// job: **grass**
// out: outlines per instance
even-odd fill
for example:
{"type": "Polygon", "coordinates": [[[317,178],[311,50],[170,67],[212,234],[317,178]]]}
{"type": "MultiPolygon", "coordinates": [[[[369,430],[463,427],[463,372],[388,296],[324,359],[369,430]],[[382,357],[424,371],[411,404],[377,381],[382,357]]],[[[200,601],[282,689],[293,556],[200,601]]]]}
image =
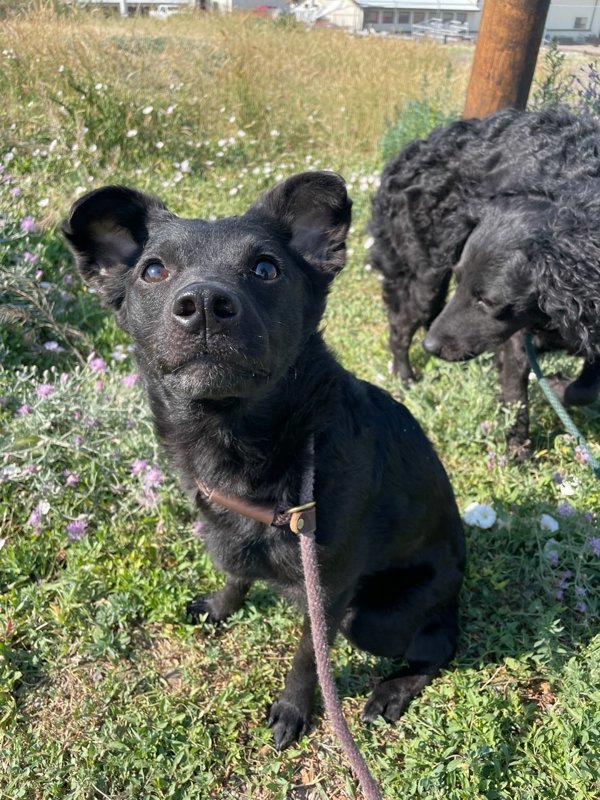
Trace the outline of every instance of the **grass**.
{"type": "MultiPolygon", "coordinates": [[[[352,799],[357,793],[328,724],[319,712],[309,737],[283,754],[273,750],[264,712],[281,687],[300,628],[299,616],[264,584],[254,587],[245,608],[217,630],[186,625],[183,612],[186,599],[221,582],[198,541],[194,517],[157,450],[126,339],[79,281],[55,226],[83,188],[119,181],[153,190],[180,214],[220,215],[240,212],[277,178],[312,165],[332,167],[346,175],[355,204],[348,265],[333,288],[326,319],[326,338],[349,369],[399,394],[388,372],[387,332],[377,279],[368,268],[367,225],[370,196],[381,167],[381,140],[399,108],[401,130],[417,135],[414,108],[425,125],[424,101],[448,115],[460,108],[469,68],[469,50],[276,26],[260,19],[200,15],[160,22],[51,14],[45,10],[3,21],[0,119],[3,128],[0,252],[0,792],[2,800],[183,798],[352,799]]],[[[423,379],[402,397],[424,426],[447,465],[462,510],[472,501],[489,503],[499,518],[489,530],[467,527],[469,559],[462,605],[462,639],[456,662],[411,707],[398,726],[359,726],[360,709],[376,679],[389,667],[337,641],[333,656],[336,678],[351,727],[386,796],[495,800],[586,799],[598,795],[599,650],[597,588],[600,490],[535,387],[532,391],[534,458],[520,467],[505,459],[504,436],[512,410],[500,408],[491,358],[457,366],[427,359],[417,343],[412,354],[423,379]],[[543,512],[559,521],[555,533],[539,526],[543,512]]],[[[597,449],[600,432],[598,405],[575,411],[575,420],[597,449]]],[[[575,372],[575,360],[553,357],[545,366],[575,372]]]]}

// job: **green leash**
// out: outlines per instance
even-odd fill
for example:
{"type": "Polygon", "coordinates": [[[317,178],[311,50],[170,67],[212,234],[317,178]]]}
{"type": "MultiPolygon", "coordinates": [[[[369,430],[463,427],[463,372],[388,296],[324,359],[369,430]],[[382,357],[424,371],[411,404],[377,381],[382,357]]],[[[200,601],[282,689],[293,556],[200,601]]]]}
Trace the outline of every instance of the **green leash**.
{"type": "Polygon", "coordinates": [[[589,457],[587,462],[598,480],[600,480],[600,463],[590,451],[587,442],[582,434],[575,425],[572,419],[555,394],[543,374],[539,365],[531,337],[528,333],[524,337],[525,348],[530,364],[540,386],[548,401],[563,424],[568,433],[574,437],[584,453],[589,457]]]}

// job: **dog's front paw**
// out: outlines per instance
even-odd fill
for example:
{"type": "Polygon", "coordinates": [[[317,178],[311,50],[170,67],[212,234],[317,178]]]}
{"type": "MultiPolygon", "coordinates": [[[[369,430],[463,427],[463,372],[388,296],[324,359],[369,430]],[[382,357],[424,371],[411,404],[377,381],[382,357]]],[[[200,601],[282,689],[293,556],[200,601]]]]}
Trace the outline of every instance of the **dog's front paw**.
{"type": "Polygon", "coordinates": [[[392,723],[396,722],[404,712],[413,698],[413,694],[409,691],[403,691],[393,682],[383,682],[375,688],[365,706],[361,715],[363,720],[367,722],[372,722],[376,720],[378,716],[382,716],[387,722],[392,723]]]}
{"type": "Polygon", "coordinates": [[[197,624],[204,619],[208,622],[215,624],[221,622],[229,616],[230,612],[223,608],[217,593],[210,593],[197,596],[187,603],[186,608],[186,616],[192,624],[197,624]]]}
{"type": "Polygon", "coordinates": [[[278,700],[271,707],[267,725],[271,728],[275,746],[278,750],[282,750],[301,738],[305,734],[308,729],[310,720],[310,714],[302,710],[295,705],[284,700],[278,700]]]}

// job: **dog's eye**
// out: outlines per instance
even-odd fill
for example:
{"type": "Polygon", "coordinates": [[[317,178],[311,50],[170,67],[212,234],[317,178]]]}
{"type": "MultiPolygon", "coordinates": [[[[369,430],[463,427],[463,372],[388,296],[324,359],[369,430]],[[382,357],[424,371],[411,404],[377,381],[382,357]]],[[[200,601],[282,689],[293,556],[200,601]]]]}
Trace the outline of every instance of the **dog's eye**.
{"type": "Polygon", "coordinates": [[[265,260],[261,260],[253,267],[253,271],[260,279],[269,281],[273,280],[279,276],[279,270],[272,262],[265,260]]]}
{"type": "Polygon", "coordinates": [[[144,269],[141,276],[143,281],[150,283],[155,283],[163,281],[169,277],[170,273],[162,263],[158,262],[150,262],[144,269]]]}

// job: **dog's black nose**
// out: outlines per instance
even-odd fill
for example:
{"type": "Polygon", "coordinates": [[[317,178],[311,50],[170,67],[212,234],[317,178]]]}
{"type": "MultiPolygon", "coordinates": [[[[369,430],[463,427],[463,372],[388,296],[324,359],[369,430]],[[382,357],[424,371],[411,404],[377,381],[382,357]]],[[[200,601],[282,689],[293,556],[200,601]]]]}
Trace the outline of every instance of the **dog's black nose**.
{"type": "Polygon", "coordinates": [[[441,353],[441,341],[429,331],[424,339],[423,345],[426,351],[432,355],[437,356],[441,353]]]}
{"type": "Polygon", "coordinates": [[[191,332],[198,332],[204,329],[208,331],[217,331],[229,327],[239,319],[241,312],[241,302],[235,293],[219,284],[207,282],[197,282],[189,285],[180,290],[174,299],[172,312],[177,322],[191,332]]]}

